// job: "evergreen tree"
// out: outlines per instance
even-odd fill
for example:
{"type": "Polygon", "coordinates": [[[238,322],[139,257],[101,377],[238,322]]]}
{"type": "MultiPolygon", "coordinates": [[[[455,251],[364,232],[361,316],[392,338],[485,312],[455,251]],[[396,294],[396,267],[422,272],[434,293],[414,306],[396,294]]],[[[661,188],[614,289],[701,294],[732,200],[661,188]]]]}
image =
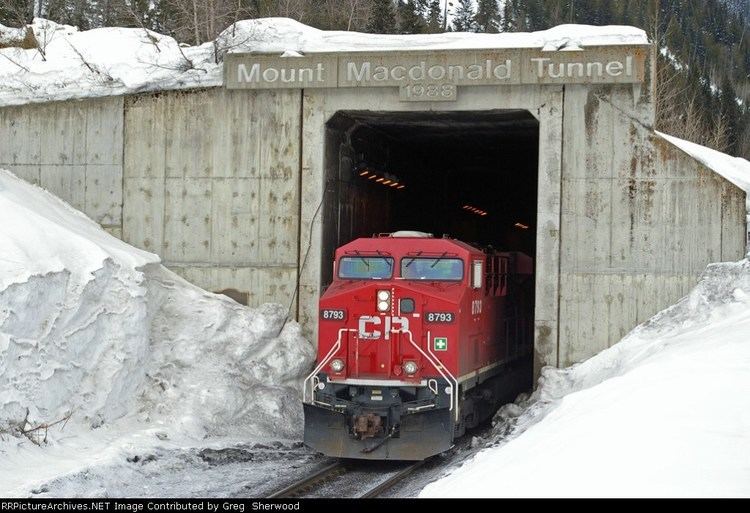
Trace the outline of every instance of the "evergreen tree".
{"type": "Polygon", "coordinates": [[[474,19],[475,15],[473,4],[473,0],[458,0],[458,6],[454,14],[452,26],[454,31],[459,32],[466,32],[473,31],[475,27],[474,19]]]}
{"type": "Polygon", "coordinates": [[[373,0],[372,5],[366,27],[366,32],[383,34],[388,33],[394,33],[396,29],[396,19],[393,4],[391,0],[373,0]]]}
{"type": "Polygon", "coordinates": [[[503,9],[501,28],[502,32],[508,32],[516,30],[516,23],[515,23],[518,18],[514,4],[515,0],[506,0],[503,9]]]}
{"type": "Polygon", "coordinates": [[[0,0],[0,24],[8,26],[19,26],[26,23],[30,23],[33,17],[33,5],[26,0],[0,0]]]}
{"type": "Polygon", "coordinates": [[[495,33],[499,32],[499,12],[497,0],[478,0],[477,5],[477,11],[474,19],[478,32],[495,33]]]}
{"type": "Polygon", "coordinates": [[[414,0],[399,0],[398,9],[398,24],[399,32],[403,34],[416,34],[424,31],[424,21],[420,14],[419,9],[414,0]]]}
{"type": "Polygon", "coordinates": [[[726,130],[727,151],[732,154],[736,154],[738,149],[738,143],[741,135],[742,113],[741,108],[738,104],[735,90],[728,75],[724,75],[724,78],[719,95],[719,100],[720,112],[725,122],[726,130]]]}
{"type": "Polygon", "coordinates": [[[427,28],[428,32],[433,33],[442,32],[443,20],[442,13],[441,4],[440,0],[431,0],[428,7],[427,14],[427,28]]]}
{"type": "Polygon", "coordinates": [[[95,20],[95,9],[93,3],[89,0],[48,0],[44,5],[46,9],[45,17],[57,22],[76,26],[82,30],[87,30],[98,26],[95,20]]]}

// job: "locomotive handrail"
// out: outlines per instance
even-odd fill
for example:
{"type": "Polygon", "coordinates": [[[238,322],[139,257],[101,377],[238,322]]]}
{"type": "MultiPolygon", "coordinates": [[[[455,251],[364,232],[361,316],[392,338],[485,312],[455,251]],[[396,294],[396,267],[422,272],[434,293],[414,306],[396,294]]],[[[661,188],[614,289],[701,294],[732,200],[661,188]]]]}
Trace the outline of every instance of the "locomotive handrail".
{"type": "MultiPolygon", "coordinates": [[[[338,337],[333,347],[315,368],[305,379],[303,383],[303,402],[305,402],[307,398],[307,392],[308,382],[313,380],[324,366],[332,359],[341,346],[342,332],[349,331],[356,332],[356,329],[348,328],[342,328],[338,330],[338,337]]],[[[314,402],[314,388],[311,388],[310,404],[314,402]]]]}
{"type": "MultiPolygon", "coordinates": [[[[424,352],[420,346],[415,343],[411,331],[407,329],[392,330],[396,332],[408,334],[410,343],[432,364],[445,380],[451,383],[451,400],[449,410],[455,412],[456,421],[458,421],[458,383],[455,377],[445,368],[440,360],[434,355],[431,356],[424,352]]],[[[428,352],[429,350],[429,345],[430,333],[428,330],[428,352]]]]}
{"type": "MultiPolygon", "coordinates": [[[[459,419],[458,402],[458,381],[446,368],[445,372],[452,378],[455,385],[455,402],[456,406],[455,415],[456,423],[459,419]]],[[[442,365],[442,364],[436,355],[432,352],[431,347],[432,347],[431,340],[431,333],[428,329],[427,336],[427,350],[430,355],[437,361],[442,365]]]]}

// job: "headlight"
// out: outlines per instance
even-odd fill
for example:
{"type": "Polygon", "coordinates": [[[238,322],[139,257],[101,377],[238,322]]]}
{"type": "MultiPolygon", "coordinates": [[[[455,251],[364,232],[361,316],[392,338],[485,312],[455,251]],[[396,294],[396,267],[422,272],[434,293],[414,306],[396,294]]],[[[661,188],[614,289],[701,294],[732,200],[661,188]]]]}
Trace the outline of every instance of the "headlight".
{"type": "Polygon", "coordinates": [[[343,370],[345,365],[343,360],[339,359],[334,359],[333,361],[332,359],[330,366],[333,371],[338,373],[342,371],[343,370]]]}
{"type": "Polygon", "coordinates": [[[418,367],[416,363],[412,361],[408,361],[403,364],[403,368],[404,372],[408,375],[412,375],[416,373],[418,369],[418,367]]]}
{"type": "Polygon", "coordinates": [[[378,290],[376,294],[377,302],[377,310],[380,312],[388,312],[391,308],[391,292],[388,290],[378,290]]]}

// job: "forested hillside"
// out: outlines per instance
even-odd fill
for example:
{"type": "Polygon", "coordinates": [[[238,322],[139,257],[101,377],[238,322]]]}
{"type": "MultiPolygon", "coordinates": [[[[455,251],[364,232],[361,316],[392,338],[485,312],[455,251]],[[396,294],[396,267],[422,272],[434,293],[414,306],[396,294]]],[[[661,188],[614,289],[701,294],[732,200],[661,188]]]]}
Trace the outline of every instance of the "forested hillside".
{"type": "MultiPolygon", "coordinates": [[[[750,94],[748,75],[750,71],[750,47],[747,38],[749,0],[504,0],[500,26],[501,31],[518,31],[537,30],[563,23],[578,23],[599,25],[616,24],[634,25],[645,29],[659,47],[657,106],[657,127],[666,132],[736,155],[750,157],[750,126],[747,105],[750,94]]],[[[480,5],[488,0],[478,0],[480,5]]]]}
{"type": "Polygon", "coordinates": [[[645,29],[659,47],[658,77],[657,128],[673,134],[732,154],[750,157],[750,117],[748,113],[750,58],[747,30],[750,18],[750,0],[0,0],[0,25],[19,26],[38,16],[88,29],[104,26],[142,27],[172,35],[181,42],[197,44],[212,40],[224,29],[239,19],[273,16],[286,16],[322,29],[351,30],[381,33],[432,33],[450,30],[483,32],[534,31],[565,23],[634,25],[645,29]]]}

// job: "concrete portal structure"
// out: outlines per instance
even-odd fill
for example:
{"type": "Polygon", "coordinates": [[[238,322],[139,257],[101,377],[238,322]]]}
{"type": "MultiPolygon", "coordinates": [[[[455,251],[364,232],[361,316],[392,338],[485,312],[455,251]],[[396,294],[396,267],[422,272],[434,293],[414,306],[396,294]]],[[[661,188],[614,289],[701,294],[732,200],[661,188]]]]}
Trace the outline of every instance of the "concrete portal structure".
{"type": "Polygon", "coordinates": [[[653,62],[651,46],[630,44],[547,52],[534,48],[315,54],[297,58],[233,54],[225,61],[225,87],[0,108],[0,165],[58,194],[125,241],[161,255],[166,265],[200,286],[255,305],[269,300],[289,305],[309,335],[316,333],[318,295],[329,279],[333,248],[355,237],[398,228],[423,229],[533,253],[536,259],[535,366],[567,366],[614,344],[633,327],[686,294],[709,262],[740,259],[745,253],[745,193],[654,133],[653,62]],[[375,186],[363,177],[366,170],[406,187],[375,186]],[[489,214],[474,217],[461,206],[472,205],[489,214]]]}

